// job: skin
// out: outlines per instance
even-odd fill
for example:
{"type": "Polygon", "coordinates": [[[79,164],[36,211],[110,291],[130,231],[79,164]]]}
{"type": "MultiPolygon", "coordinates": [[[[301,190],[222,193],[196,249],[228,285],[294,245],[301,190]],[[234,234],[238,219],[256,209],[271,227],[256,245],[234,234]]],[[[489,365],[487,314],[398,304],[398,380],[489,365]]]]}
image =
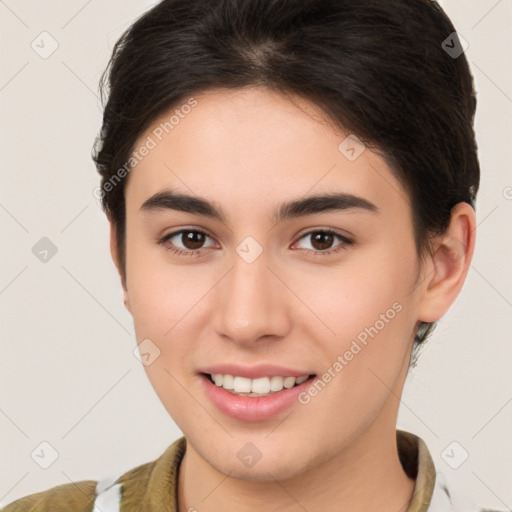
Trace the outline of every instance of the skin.
{"type": "MultiPolygon", "coordinates": [[[[432,251],[421,264],[415,245],[408,194],[382,158],[368,148],[352,163],[337,148],[347,135],[330,125],[317,107],[299,98],[258,88],[248,88],[234,91],[210,91],[193,97],[199,102],[130,173],[125,191],[127,228],[125,305],[133,316],[138,344],[147,337],[160,349],[160,356],[144,368],[157,394],[189,443],[179,472],[178,491],[179,511],[258,510],[276,511],[377,510],[394,512],[408,508],[415,482],[406,476],[398,459],[396,443],[396,420],[416,329],[421,321],[436,321],[444,315],[462,288],[474,250],[475,214],[465,202],[455,206],[447,232],[433,240],[432,251]],[[398,301],[402,310],[306,405],[299,403],[278,416],[262,422],[244,422],[223,415],[205,395],[196,372],[201,366],[225,362],[248,365],[270,362],[322,375],[350,346],[353,340],[398,301]],[[313,193],[346,192],[365,198],[378,206],[376,213],[359,209],[316,213],[276,223],[270,218],[277,204],[313,193]],[[166,188],[202,197],[221,206],[227,214],[226,222],[194,214],[169,210],[146,212],[139,210],[145,199],[166,188]],[[352,238],[354,244],[344,244],[335,236],[326,249],[342,249],[325,257],[309,233],[327,228],[352,238]],[[162,245],[156,240],[184,228],[207,231],[204,245],[191,246],[180,234],[162,245]],[[263,253],[249,265],[235,249],[249,235],[262,247],[263,253]],[[237,457],[237,451],[249,441],[263,454],[255,465],[247,469],[237,457]],[[165,249],[173,244],[178,248],[198,251],[199,255],[179,256],[165,249]]],[[[121,275],[116,247],[114,225],[111,220],[111,253],[121,275]]],[[[137,148],[170,113],[164,114],[140,138],[137,148]]]]}

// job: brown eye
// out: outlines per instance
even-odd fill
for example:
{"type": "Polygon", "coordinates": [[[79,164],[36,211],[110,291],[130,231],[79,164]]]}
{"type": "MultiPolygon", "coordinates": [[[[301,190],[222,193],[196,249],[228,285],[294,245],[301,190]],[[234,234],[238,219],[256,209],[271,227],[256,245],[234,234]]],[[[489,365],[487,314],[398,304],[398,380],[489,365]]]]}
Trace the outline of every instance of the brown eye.
{"type": "Polygon", "coordinates": [[[166,247],[165,248],[178,254],[188,255],[193,254],[199,254],[201,249],[210,247],[212,246],[204,246],[206,239],[211,237],[202,231],[195,229],[184,229],[165,236],[158,242],[166,247]]]}
{"type": "Polygon", "coordinates": [[[300,240],[309,238],[312,249],[305,248],[307,250],[315,255],[326,255],[343,250],[348,246],[353,244],[353,241],[342,235],[331,230],[317,230],[304,234],[300,240]],[[333,245],[336,239],[340,240],[340,243],[333,245]]]}
{"type": "Polygon", "coordinates": [[[323,232],[315,232],[312,236],[311,241],[314,248],[320,250],[325,250],[330,248],[334,240],[334,236],[332,234],[323,232]]]}
{"type": "Polygon", "coordinates": [[[205,237],[206,237],[204,233],[197,231],[181,231],[181,240],[186,249],[192,250],[201,248],[204,243],[205,237]]]}

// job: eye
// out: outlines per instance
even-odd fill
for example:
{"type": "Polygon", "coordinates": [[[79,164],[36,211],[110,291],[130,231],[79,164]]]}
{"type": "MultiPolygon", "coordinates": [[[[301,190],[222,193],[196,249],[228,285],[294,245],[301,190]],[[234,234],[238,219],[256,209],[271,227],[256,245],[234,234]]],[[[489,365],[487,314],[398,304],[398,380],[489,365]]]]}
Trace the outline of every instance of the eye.
{"type": "Polygon", "coordinates": [[[314,255],[327,255],[344,250],[350,245],[354,243],[352,240],[345,236],[328,229],[320,230],[311,231],[303,235],[300,240],[310,237],[313,249],[306,249],[314,255]],[[336,238],[342,242],[337,244],[334,249],[330,248],[333,242],[336,238]]]}
{"type": "MultiPolygon", "coordinates": [[[[212,238],[205,232],[198,229],[183,229],[164,236],[157,242],[165,247],[165,249],[181,256],[199,256],[207,238],[212,238]],[[183,248],[177,245],[181,243],[183,248]]],[[[311,242],[313,249],[303,249],[316,255],[328,255],[346,249],[348,245],[353,245],[353,241],[345,236],[328,229],[311,231],[301,236],[300,240],[311,237],[311,242]],[[335,238],[341,241],[336,245],[334,249],[330,248],[335,238]]]]}
{"type": "Polygon", "coordinates": [[[157,242],[163,245],[167,250],[180,255],[200,255],[199,249],[205,248],[203,246],[205,238],[210,238],[208,234],[201,230],[195,229],[183,229],[166,235],[157,242]],[[180,242],[184,247],[183,249],[175,245],[180,242]],[[171,241],[171,245],[167,243],[171,241]]]}

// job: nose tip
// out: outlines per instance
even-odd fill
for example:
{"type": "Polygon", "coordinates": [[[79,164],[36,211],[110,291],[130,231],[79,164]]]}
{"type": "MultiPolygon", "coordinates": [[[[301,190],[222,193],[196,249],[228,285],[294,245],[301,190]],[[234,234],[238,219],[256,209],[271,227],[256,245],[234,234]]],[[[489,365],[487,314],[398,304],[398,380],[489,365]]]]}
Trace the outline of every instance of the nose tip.
{"type": "MultiPolygon", "coordinates": [[[[283,286],[270,270],[264,258],[260,256],[249,263],[242,257],[238,258],[230,272],[220,284],[219,289],[219,296],[216,301],[217,332],[221,335],[239,343],[250,343],[263,338],[276,337],[282,337],[288,328],[284,298],[278,288],[283,286]]],[[[248,241],[248,253],[254,254],[254,248],[249,245],[253,242],[248,241]]]]}

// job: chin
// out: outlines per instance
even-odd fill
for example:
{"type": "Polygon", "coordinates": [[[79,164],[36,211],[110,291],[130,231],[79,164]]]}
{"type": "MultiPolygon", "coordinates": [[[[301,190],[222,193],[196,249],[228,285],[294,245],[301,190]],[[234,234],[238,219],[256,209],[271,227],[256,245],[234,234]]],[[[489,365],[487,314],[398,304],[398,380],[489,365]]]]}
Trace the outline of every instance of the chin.
{"type": "Polygon", "coordinates": [[[306,459],[295,450],[287,450],[271,449],[256,453],[255,448],[247,446],[245,442],[240,443],[231,441],[236,445],[236,449],[232,450],[230,448],[212,451],[208,450],[200,454],[215,470],[231,478],[256,482],[274,482],[292,478],[307,470],[306,459]],[[253,459],[247,458],[248,453],[254,454],[253,459]]]}
{"type": "Polygon", "coordinates": [[[301,470],[293,465],[280,463],[279,464],[265,463],[261,459],[256,465],[251,468],[244,468],[236,464],[216,466],[216,470],[232,478],[242,480],[255,482],[268,483],[278,481],[283,481],[294,477],[301,473],[301,470]]]}

